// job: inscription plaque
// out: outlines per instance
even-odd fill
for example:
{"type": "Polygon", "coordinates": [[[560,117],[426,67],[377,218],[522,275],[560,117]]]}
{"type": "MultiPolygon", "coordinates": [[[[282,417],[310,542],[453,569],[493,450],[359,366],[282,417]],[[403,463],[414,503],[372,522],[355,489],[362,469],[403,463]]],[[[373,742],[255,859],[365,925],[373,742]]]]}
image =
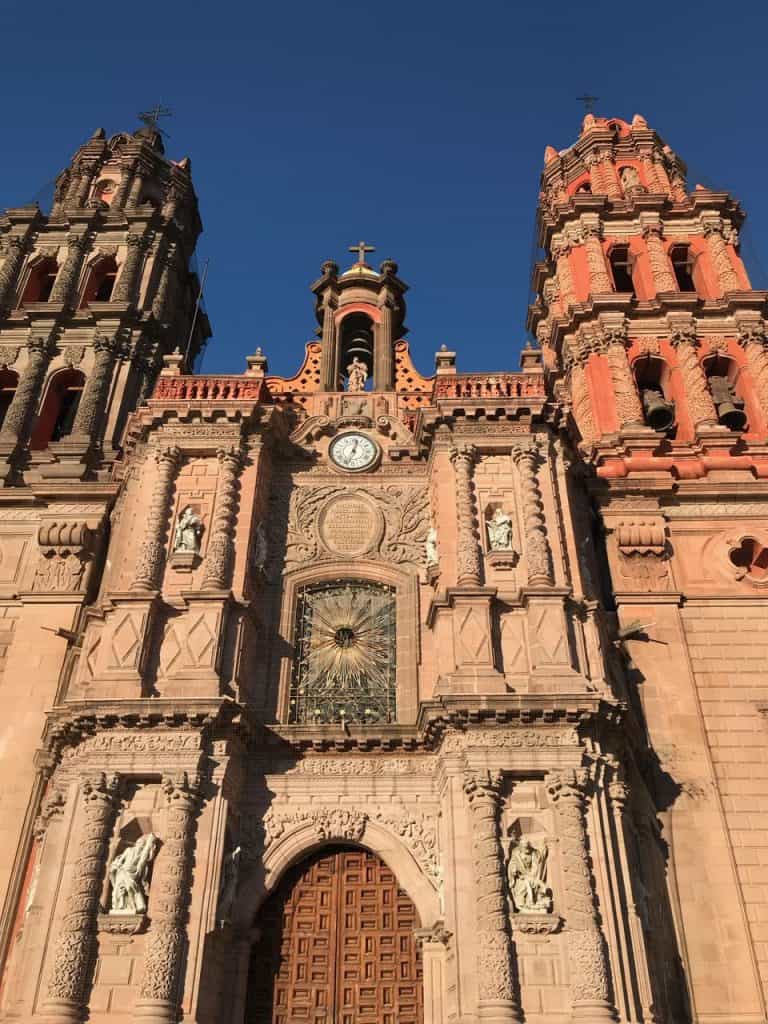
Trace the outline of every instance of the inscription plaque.
{"type": "Polygon", "coordinates": [[[379,544],[383,531],[383,517],[380,511],[367,496],[360,494],[349,494],[332,498],[321,512],[319,520],[319,531],[322,542],[331,553],[347,557],[362,555],[379,544]]]}

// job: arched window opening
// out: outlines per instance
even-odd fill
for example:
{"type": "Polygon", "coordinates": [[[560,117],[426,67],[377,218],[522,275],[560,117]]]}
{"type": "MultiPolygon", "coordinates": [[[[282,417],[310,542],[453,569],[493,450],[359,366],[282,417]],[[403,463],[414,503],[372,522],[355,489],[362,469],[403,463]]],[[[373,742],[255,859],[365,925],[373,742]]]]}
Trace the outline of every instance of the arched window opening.
{"type": "Polygon", "coordinates": [[[609,259],[615,290],[621,293],[629,293],[634,297],[636,293],[632,276],[633,264],[628,245],[615,245],[610,249],[609,259]]]}
{"type": "Polygon", "coordinates": [[[583,181],[576,189],[576,194],[592,194],[592,187],[590,181],[583,181]]]}
{"type": "Polygon", "coordinates": [[[109,256],[99,260],[91,267],[83,294],[81,306],[86,306],[93,302],[110,302],[117,274],[117,264],[114,257],[109,256]]]}
{"type": "Polygon", "coordinates": [[[93,189],[93,198],[96,202],[100,202],[110,206],[116,194],[118,186],[117,182],[108,178],[103,178],[98,181],[93,189]]]}
{"type": "Polygon", "coordinates": [[[1,428],[18,386],[18,375],[13,371],[6,369],[0,371],[0,426],[1,428]]]}
{"type": "Polygon", "coordinates": [[[358,383],[364,380],[365,388],[372,387],[374,364],[373,358],[374,348],[374,338],[373,325],[369,317],[363,314],[356,313],[350,315],[343,320],[341,326],[340,351],[340,376],[349,382],[351,374],[356,378],[353,390],[362,390],[358,383]]]}
{"type": "Polygon", "coordinates": [[[737,368],[731,359],[721,355],[717,355],[705,362],[705,371],[717,413],[719,423],[736,432],[744,432],[747,428],[748,422],[744,408],[745,404],[743,398],[737,393],[736,382],[737,368]]]}
{"type": "Polygon", "coordinates": [[[50,297],[58,271],[58,263],[54,257],[44,257],[32,265],[21,300],[21,304],[40,302],[47,302],[50,297]]]}
{"type": "Polygon", "coordinates": [[[295,656],[290,695],[289,722],[296,724],[320,724],[333,722],[370,724],[393,722],[396,718],[396,593],[394,587],[362,580],[335,580],[303,587],[299,593],[295,634],[295,656]]]}
{"type": "Polygon", "coordinates": [[[669,397],[669,369],[662,360],[650,357],[636,361],[633,368],[640,395],[646,423],[654,430],[669,437],[673,437],[676,430],[675,402],[669,397]]]}
{"type": "Polygon", "coordinates": [[[693,261],[689,245],[675,245],[670,248],[669,256],[678,286],[681,292],[696,292],[696,287],[693,278],[693,261]]]}
{"type": "Polygon", "coordinates": [[[33,450],[43,450],[52,442],[60,441],[71,433],[85,382],[84,374],[77,370],[72,369],[59,372],[51,379],[30,444],[33,450]]]}
{"type": "Polygon", "coordinates": [[[768,548],[752,537],[743,537],[740,542],[739,546],[731,551],[729,555],[731,563],[746,575],[757,581],[763,581],[768,579],[768,548]]]}

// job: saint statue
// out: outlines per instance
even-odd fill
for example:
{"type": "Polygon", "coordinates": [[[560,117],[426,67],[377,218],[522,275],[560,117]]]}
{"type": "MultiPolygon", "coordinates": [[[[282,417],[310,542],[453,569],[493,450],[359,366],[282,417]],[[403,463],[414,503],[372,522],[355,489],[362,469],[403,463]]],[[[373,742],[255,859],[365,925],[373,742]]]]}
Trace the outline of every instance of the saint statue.
{"type": "Polygon", "coordinates": [[[226,924],[230,922],[235,899],[238,889],[242,851],[241,847],[237,846],[225,857],[222,868],[217,915],[217,919],[220,924],[226,924]]]}
{"type": "Polygon", "coordinates": [[[140,915],[145,914],[147,909],[147,886],[150,867],[158,847],[158,840],[154,834],[150,833],[140,838],[135,844],[116,856],[109,867],[109,877],[111,885],[111,900],[110,913],[140,915]]]}
{"type": "Polygon", "coordinates": [[[268,556],[268,543],[266,531],[263,521],[260,521],[256,527],[252,552],[252,565],[258,570],[264,572],[268,556]]]}
{"type": "Polygon", "coordinates": [[[203,521],[195,512],[191,506],[186,506],[179,517],[174,532],[173,553],[182,552],[191,552],[198,555],[200,549],[200,539],[203,528],[203,521]]]}
{"type": "Polygon", "coordinates": [[[639,172],[633,166],[625,166],[620,173],[620,177],[623,189],[626,195],[629,195],[646,191],[640,180],[639,172]]]}
{"type": "Polygon", "coordinates": [[[491,551],[508,551],[512,549],[513,531],[512,518],[499,506],[494,512],[492,517],[486,521],[486,528],[488,536],[489,547],[491,551]]]}
{"type": "Polygon", "coordinates": [[[425,543],[425,549],[426,563],[428,567],[438,565],[438,556],[437,531],[435,527],[431,526],[428,531],[425,543]]]}
{"type": "Polygon", "coordinates": [[[352,392],[359,392],[364,391],[366,382],[368,377],[368,371],[366,365],[355,355],[352,361],[347,367],[347,391],[352,392]]]}
{"type": "Polygon", "coordinates": [[[544,842],[539,850],[528,841],[522,839],[511,846],[507,868],[507,875],[510,895],[514,910],[519,913],[550,913],[552,904],[550,891],[546,885],[548,849],[544,842]]]}

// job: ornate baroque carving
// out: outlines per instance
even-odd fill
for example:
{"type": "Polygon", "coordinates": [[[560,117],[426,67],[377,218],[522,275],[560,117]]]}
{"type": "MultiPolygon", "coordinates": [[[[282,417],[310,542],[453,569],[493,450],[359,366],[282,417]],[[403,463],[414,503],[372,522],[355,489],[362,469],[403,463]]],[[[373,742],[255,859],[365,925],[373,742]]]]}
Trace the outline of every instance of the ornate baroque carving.
{"type": "Polygon", "coordinates": [[[203,589],[223,590],[230,587],[234,560],[234,530],[237,494],[237,482],[242,462],[242,457],[239,451],[223,451],[218,452],[219,464],[219,477],[217,489],[216,502],[206,560],[203,589]]]}
{"type": "Polygon", "coordinates": [[[452,448],[450,456],[455,472],[455,479],[458,527],[457,578],[458,585],[479,586],[481,581],[481,559],[475,524],[473,468],[477,457],[476,449],[470,445],[452,448]]]}
{"type": "Polygon", "coordinates": [[[641,403],[635,382],[629,366],[625,345],[626,339],[626,327],[602,329],[600,341],[605,350],[613,387],[615,405],[620,429],[626,426],[643,425],[644,421],[641,403]]]}
{"type": "Polygon", "coordinates": [[[766,340],[765,325],[763,321],[739,324],[738,342],[745,350],[748,368],[753,380],[756,395],[764,416],[768,419],[768,341],[766,340]]]}
{"type": "Polygon", "coordinates": [[[537,469],[540,458],[540,449],[536,442],[514,448],[512,454],[520,474],[525,530],[526,552],[528,568],[528,582],[532,585],[552,585],[554,581],[551,552],[547,534],[543,502],[537,476],[537,469]]]}
{"type": "Polygon", "coordinates": [[[670,329],[670,342],[676,350],[689,410],[694,426],[703,425],[716,425],[718,421],[716,411],[703,369],[699,361],[696,350],[697,344],[695,324],[680,324],[670,329]]]}
{"type": "Polygon", "coordinates": [[[169,512],[170,500],[180,456],[179,448],[171,447],[157,453],[158,473],[152,495],[144,539],[139,552],[132,589],[137,590],[151,590],[160,588],[162,561],[165,550],[165,535],[169,512]]]}

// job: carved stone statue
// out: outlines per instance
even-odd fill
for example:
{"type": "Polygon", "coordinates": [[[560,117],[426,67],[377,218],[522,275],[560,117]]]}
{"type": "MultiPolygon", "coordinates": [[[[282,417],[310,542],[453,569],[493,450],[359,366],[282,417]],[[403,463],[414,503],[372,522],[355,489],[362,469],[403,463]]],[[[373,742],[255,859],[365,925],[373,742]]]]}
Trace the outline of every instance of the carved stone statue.
{"type": "Polygon", "coordinates": [[[182,552],[190,552],[197,555],[200,551],[200,539],[203,528],[203,522],[191,506],[186,506],[178,518],[174,532],[173,553],[182,552]]]}
{"type": "Polygon", "coordinates": [[[620,176],[623,190],[626,195],[630,195],[646,191],[640,180],[638,172],[634,167],[627,166],[621,169],[620,176]]]}
{"type": "Polygon", "coordinates": [[[226,856],[223,863],[219,893],[217,919],[220,924],[226,924],[230,922],[235,899],[239,883],[240,867],[242,852],[241,846],[237,846],[226,856]]]}
{"type": "Polygon", "coordinates": [[[486,523],[490,551],[512,551],[513,533],[512,518],[500,507],[494,511],[493,515],[486,523]]]}
{"type": "Polygon", "coordinates": [[[366,382],[368,377],[368,370],[364,363],[355,355],[352,361],[347,367],[347,391],[352,392],[359,392],[364,391],[366,382]]]}
{"type": "Polygon", "coordinates": [[[146,913],[147,908],[148,882],[149,870],[158,848],[158,841],[154,834],[150,833],[140,838],[135,844],[116,856],[109,867],[109,875],[111,886],[111,898],[110,913],[138,915],[146,913]]]}
{"type": "Polygon", "coordinates": [[[514,911],[518,913],[550,913],[552,906],[551,894],[546,884],[548,849],[544,842],[538,850],[527,840],[522,839],[511,846],[507,868],[509,891],[514,911]]]}
{"type": "Polygon", "coordinates": [[[425,542],[425,549],[426,563],[428,567],[438,565],[438,548],[437,529],[432,525],[429,529],[425,542]]]}
{"type": "Polygon", "coordinates": [[[264,572],[268,557],[268,540],[265,527],[264,522],[260,521],[256,527],[252,552],[252,561],[253,567],[260,571],[264,572]]]}

